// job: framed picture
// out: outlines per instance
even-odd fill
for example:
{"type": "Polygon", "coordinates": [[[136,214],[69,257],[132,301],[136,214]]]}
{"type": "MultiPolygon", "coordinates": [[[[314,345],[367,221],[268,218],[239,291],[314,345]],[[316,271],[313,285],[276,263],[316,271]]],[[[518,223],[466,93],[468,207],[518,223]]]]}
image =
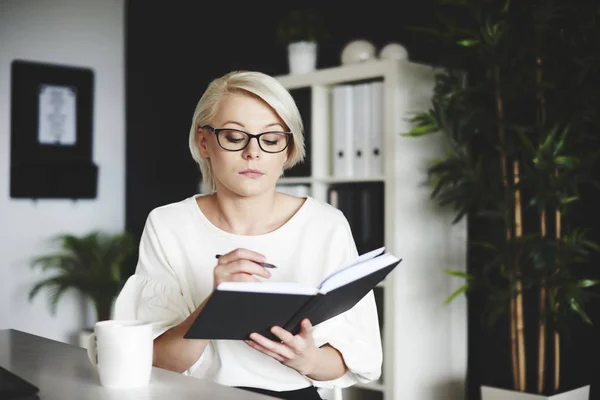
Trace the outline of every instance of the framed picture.
{"type": "Polygon", "coordinates": [[[12,198],[95,198],[97,194],[98,169],[92,160],[94,75],[92,69],[22,60],[13,60],[11,67],[11,169],[10,192],[12,198]]]}

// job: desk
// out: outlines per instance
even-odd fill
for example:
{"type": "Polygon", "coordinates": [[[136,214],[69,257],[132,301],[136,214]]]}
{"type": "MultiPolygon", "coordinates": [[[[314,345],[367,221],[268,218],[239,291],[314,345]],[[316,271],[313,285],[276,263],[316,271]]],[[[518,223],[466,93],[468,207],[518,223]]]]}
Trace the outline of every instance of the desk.
{"type": "Polygon", "coordinates": [[[40,388],[40,400],[153,400],[166,399],[170,400],[205,399],[230,399],[259,400],[273,399],[273,397],[258,394],[240,389],[223,386],[207,380],[194,378],[158,368],[153,368],[149,385],[141,388],[117,390],[103,388],[100,384],[96,369],[89,361],[86,350],[82,348],[15,330],[0,330],[0,365],[40,388]]]}

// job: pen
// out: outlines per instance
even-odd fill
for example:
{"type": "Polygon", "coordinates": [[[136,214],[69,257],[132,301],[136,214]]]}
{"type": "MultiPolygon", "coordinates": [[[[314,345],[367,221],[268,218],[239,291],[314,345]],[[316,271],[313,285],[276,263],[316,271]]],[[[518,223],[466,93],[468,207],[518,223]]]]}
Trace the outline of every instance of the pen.
{"type": "MultiPolygon", "coordinates": [[[[255,262],[258,264],[264,267],[265,268],[278,268],[275,265],[268,263],[255,262]]],[[[216,256],[217,260],[221,255],[219,254],[217,254],[216,256]]]]}

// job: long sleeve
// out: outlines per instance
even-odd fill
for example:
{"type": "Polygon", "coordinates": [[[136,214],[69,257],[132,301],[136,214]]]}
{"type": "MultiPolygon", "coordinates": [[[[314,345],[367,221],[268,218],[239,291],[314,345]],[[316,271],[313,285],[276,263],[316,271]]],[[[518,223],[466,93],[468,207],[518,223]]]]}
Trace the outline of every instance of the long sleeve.
{"type": "MultiPolygon", "coordinates": [[[[370,291],[365,297],[349,310],[314,327],[313,337],[318,347],[327,343],[340,352],[348,369],[345,375],[335,380],[329,381],[319,381],[311,380],[314,386],[327,388],[340,387],[348,387],[358,382],[365,383],[376,380],[380,377],[383,358],[381,335],[379,328],[379,321],[373,291],[370,291]]],[[[339,241],[333,240],[332,250],[337,251],[345,258],[340,261],[340,266],[356,258],[357,252],[348,223],[344,220],[343,240],[339,241]]]]}
{"type": "Polygon", "coordinates": [[[153,323],[153,330],[154,338],[158,337],[167,330],[184,320],[193,310],[189,310],[183,297],[175,274],[168,262],[156,227],[156,223],[153,213],[150,213],[143,231],[140,243],[138,263],[134,274],[129,278],[119,294],[115,303],[114,314],[114,319],[134,319],[153,323]]]}

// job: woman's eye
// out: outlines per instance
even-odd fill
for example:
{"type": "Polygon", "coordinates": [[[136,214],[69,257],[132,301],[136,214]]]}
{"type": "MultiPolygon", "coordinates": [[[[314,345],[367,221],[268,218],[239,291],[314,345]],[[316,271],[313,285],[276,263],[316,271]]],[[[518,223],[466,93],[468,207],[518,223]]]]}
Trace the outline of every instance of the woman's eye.
{"type": "Polygon", "coordinates": [[[226,130],[221,133],[229,143],[239,143],[245,140],[245,136],[243,133],[235,131],[230,131],[226,130]]]}

